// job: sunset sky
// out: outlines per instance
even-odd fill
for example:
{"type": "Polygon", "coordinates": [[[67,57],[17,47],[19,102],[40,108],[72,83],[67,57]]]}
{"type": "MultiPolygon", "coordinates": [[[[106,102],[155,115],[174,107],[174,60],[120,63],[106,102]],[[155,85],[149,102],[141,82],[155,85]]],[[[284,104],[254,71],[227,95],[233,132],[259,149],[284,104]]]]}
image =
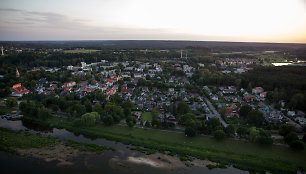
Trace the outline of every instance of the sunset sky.
{"type": "Polygon", "coordinates": [[[0,0],[0,40],[128,40],[192,40],[215,41],[240,41],[263,42],[291,42],[306,43],[306,0],[53,0],[49,1],[39,0],[0,0]]]}

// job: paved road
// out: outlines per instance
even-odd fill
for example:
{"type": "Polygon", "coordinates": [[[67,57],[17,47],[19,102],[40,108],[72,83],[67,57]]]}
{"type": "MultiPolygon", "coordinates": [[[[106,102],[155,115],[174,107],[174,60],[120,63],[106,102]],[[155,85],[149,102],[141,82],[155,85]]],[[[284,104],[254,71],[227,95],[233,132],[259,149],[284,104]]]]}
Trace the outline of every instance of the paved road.
{"type": "Polygon", "coordinates": [[[223,119],[219,113],[217,112],[215,108],[209,100],[205,97],[204,98],[210,109],[213,113],[213,115],[219,119],[221,123],[224,127],[227,127],[228,125],[223,119]]]}

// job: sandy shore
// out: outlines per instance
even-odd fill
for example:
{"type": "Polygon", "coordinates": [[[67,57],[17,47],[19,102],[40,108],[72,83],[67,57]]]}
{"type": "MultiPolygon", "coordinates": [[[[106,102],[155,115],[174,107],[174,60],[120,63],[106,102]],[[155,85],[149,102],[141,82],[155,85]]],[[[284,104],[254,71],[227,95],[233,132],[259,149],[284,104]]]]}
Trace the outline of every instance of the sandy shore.
{"type": "Polygon", "coordinates": [[[78,150],[71,147],[65,146],[63,143],[59,143],[54,146],[55,147],[39,148],[34,148],[24,149],[16,148],[15,151],[16,149],[18,153],[23,156],[27,156],[37,158],[42,159],[47,162],[56,161],[60,161],[56,164],[60,166],[63,165],[72,165],[74,164],[70,161],[75,157],[79,155],[87,152],[81,152],[78,150]]]}
{"type": "Polygon", "coordinates": [[[126,166],[130,166],[131,164],[135,164],[146,165],[157,168],[162,168],[171,170],[174,169],[182,169],[187,168],[186,163],[193,166],[204,167],[209,164],[214,164],[215,166],[215,163],[207,160],[203,160],[195,159],[192,161],[181,161],[178,157],[174,156],[167,155],[160,153],[156,153],[154,154],[148,155],[134,156],[130,156],[125,159],[119,159],[119,157],[115,156],[109,161],[111,166],[115,167],[117,165],[126,166]]]}

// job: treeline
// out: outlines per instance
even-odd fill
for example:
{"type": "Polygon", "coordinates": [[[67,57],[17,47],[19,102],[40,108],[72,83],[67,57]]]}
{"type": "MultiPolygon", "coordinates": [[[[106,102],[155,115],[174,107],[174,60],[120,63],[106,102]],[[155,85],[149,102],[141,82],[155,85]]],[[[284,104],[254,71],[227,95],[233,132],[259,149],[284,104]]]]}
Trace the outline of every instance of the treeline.
{"type": "Polygon", "coordinates": [[[51,96],[44,96],[35,94],[24,97],[25,101],[20,104],[20,109],[23,113],[25,117],[44,119],[51,117],[51,112],[54,114],[63,114],[74,120],[75,120],[74,125],[79,127],[80,125],[87,126],[92,125],[100,121],[107,125],[111,125],[118,122],[123,119],[129,117],[134,106],[130,101],[124,101],[119,95],[115,95],[111,96],[109,101],[106,101],[104,94],[100,91],[95,91],[91,93],[91,94],[81,98],[74,94],[59,97],[51,96]]]}
{"type": "Polygon", "coordinates": [[[240,76],[241,80],[241,87],[245,88],[245,89],[254,87],[259,86],[263,87],[265,91],[269,91],[267,97],[269,101],[277,103],[281,100],[285,100],[288,104],[287,106],[291,109],[298,109],[306,111],[306,75],[305,77],[306,71],[306,67],[289,66],[275,67],[265,67],[259,66],[248,72],[243,74],[240,76]]]}

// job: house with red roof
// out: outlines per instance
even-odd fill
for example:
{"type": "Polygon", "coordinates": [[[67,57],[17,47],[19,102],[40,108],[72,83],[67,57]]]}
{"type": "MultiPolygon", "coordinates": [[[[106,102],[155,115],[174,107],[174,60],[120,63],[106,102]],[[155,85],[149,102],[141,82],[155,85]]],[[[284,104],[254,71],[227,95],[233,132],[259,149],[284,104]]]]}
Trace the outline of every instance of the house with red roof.
{"type": "Polygon", "coordinates": [[[64,87],[72,87],[76,85],[76,82],[75,81],[72,81],[64,83],[64,87]]]}
{"type": "Polygon", "coordinates": [[[260,93],[264,92],[264,89],[261,87],[256,87],[252,89],[252,93],[256,94],[260,94],[260,93]]]}
{"type": "Polygon", "coordinates": [[[24,94],[28,94],[30,91],[24,87],[20,85],[22,84],[21,83],[13,85],[12,90],[12,94],[10,95],[20,97],[24,95],[24,94]]]}

